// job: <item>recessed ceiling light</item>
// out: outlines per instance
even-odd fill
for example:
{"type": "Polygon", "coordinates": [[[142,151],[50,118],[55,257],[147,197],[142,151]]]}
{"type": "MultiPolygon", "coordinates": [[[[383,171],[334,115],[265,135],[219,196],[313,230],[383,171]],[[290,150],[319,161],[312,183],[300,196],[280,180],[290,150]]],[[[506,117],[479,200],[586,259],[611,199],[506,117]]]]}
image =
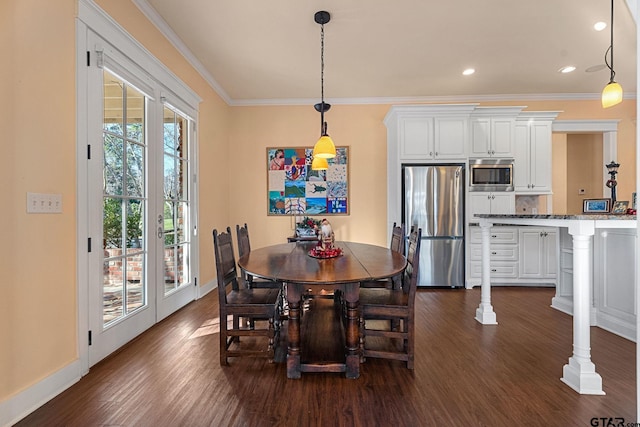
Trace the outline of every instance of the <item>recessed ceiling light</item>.
{"type": "Polygon", "coordinates": [[[589,67],[585,69],[585,72],[594,72],[602,70],[606,68],[606,65],[604,64],[598,64],[589,67]]]}
{"type": "Polygon", "coordinates": [[[462,74],[466,76],[471,75],[475,73],[475,69],[471,68],[467,68],[469,69],[465,69],[462,74]]]}
{"type": "Polygon", "coordinates": [[[564,66],[558,70],[558,72],[563,73],[569,73],[575,71],[576,67],[574,66],[564,66]]]}
{"type": "Polygon", "coordinates": [[[594,28],[596,31],[600,31],[604,30],[607,26],[607,23],[602,21],[601,21],[594,23],[594,28]]]}

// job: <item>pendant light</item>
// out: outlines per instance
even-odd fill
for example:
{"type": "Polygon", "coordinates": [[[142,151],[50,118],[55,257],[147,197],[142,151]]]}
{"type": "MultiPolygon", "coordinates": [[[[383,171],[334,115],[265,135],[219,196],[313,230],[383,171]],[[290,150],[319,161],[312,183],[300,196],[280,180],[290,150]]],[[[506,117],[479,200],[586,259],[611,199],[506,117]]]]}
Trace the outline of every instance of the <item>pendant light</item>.
{"type": "Polygon", "coordinates": [[[328,168],[328,162],[327,158],[324,158],[316,156],[314,158],[313,156],[312,165],[311,163],[312,170],[327,170],[328,168]]]}
{"type": "Polygon", "coordinates": [[[605,87],[602,92],[602,105],[604,109],[615,105],[621,102],[623,98],[623,91],[621,85],[614,81],[615,73],[614,69],[613,34],[614,0],[611,0],[611,2],[610,46],[605,54],[605,63],[610,71],[610,81],[605,87]],[[607,62],[607,53],[610,52],[611,63],[607,62]]]}
{"type": "Polygon", "coordinates": [[[324,113],[330,109],[331,105],[324,102],[324,25],[330,21],[330,14],[326,11],[320,11],[315,13],[314,18],[315,22],[321,25],[321,103],[315,104],[314,107],[321,115],[321,137],[316,143],[313,150],[313,155],[314,159],[317,157],[326,159],[336,157],[336,151],[334,143],[327,133],[327,124],[324,120],[324,113]]]}

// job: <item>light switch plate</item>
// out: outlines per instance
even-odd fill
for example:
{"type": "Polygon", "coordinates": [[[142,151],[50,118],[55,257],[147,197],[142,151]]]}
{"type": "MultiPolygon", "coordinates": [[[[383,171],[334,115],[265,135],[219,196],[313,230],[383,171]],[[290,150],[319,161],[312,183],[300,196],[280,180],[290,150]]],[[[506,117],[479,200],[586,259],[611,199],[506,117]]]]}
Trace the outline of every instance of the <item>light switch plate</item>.
{"type": "Polygon", "coordinates": [[[62,194],[36,193],[27,192],[27,213],[62,213],[62,194]]]}

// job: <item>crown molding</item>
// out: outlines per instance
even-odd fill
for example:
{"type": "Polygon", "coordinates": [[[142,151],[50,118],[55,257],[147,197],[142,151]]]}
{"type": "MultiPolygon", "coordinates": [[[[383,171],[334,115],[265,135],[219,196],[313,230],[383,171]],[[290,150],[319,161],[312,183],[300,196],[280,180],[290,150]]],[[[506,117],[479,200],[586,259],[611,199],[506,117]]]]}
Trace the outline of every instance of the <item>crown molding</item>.
{"type": "Polygon", "coordinates": [[[189,63],[203,78],[210,86],[228,105],[232,105],[232,100],[223,88],[206,69],[202,63],[197,59],[186,45],[169,26],[166,22],[146,0],[133,0],[133,2],[147,18],[167,39],[189,63]]]}
{"type": "MultiPolygon", "coordinates": [[[[438,103],[501,102],[512,101],[570,101],[601,100],[601,93],[559,93],[555,94],[510,94],[488,95],[423,96],[409,97],[373,97],[351,98],[333,98],[325,100],[333,105],[368,105],[393,104],[438,103]]],[[[312,105],[317,102],[317,98],[291,98],[287,99],[244,99],[230,100],[229,105],[234,106],[281,106],[304,105],[312,105]]],[[[625,93],[624,99],[636,99],[636,93],[625,93]]]]}

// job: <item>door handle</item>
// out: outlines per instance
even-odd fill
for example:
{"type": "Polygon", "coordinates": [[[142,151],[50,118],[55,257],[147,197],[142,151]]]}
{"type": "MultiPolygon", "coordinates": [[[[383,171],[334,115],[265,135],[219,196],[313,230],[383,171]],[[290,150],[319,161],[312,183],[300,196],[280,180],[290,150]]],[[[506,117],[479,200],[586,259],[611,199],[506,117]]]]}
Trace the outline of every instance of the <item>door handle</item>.
{"type": "Polygon", "coordinates": [[[158,238],[162,238],[163,236],[163,231],[162,227],[158,227],[158,229],[157,234],[158,238]]]}

